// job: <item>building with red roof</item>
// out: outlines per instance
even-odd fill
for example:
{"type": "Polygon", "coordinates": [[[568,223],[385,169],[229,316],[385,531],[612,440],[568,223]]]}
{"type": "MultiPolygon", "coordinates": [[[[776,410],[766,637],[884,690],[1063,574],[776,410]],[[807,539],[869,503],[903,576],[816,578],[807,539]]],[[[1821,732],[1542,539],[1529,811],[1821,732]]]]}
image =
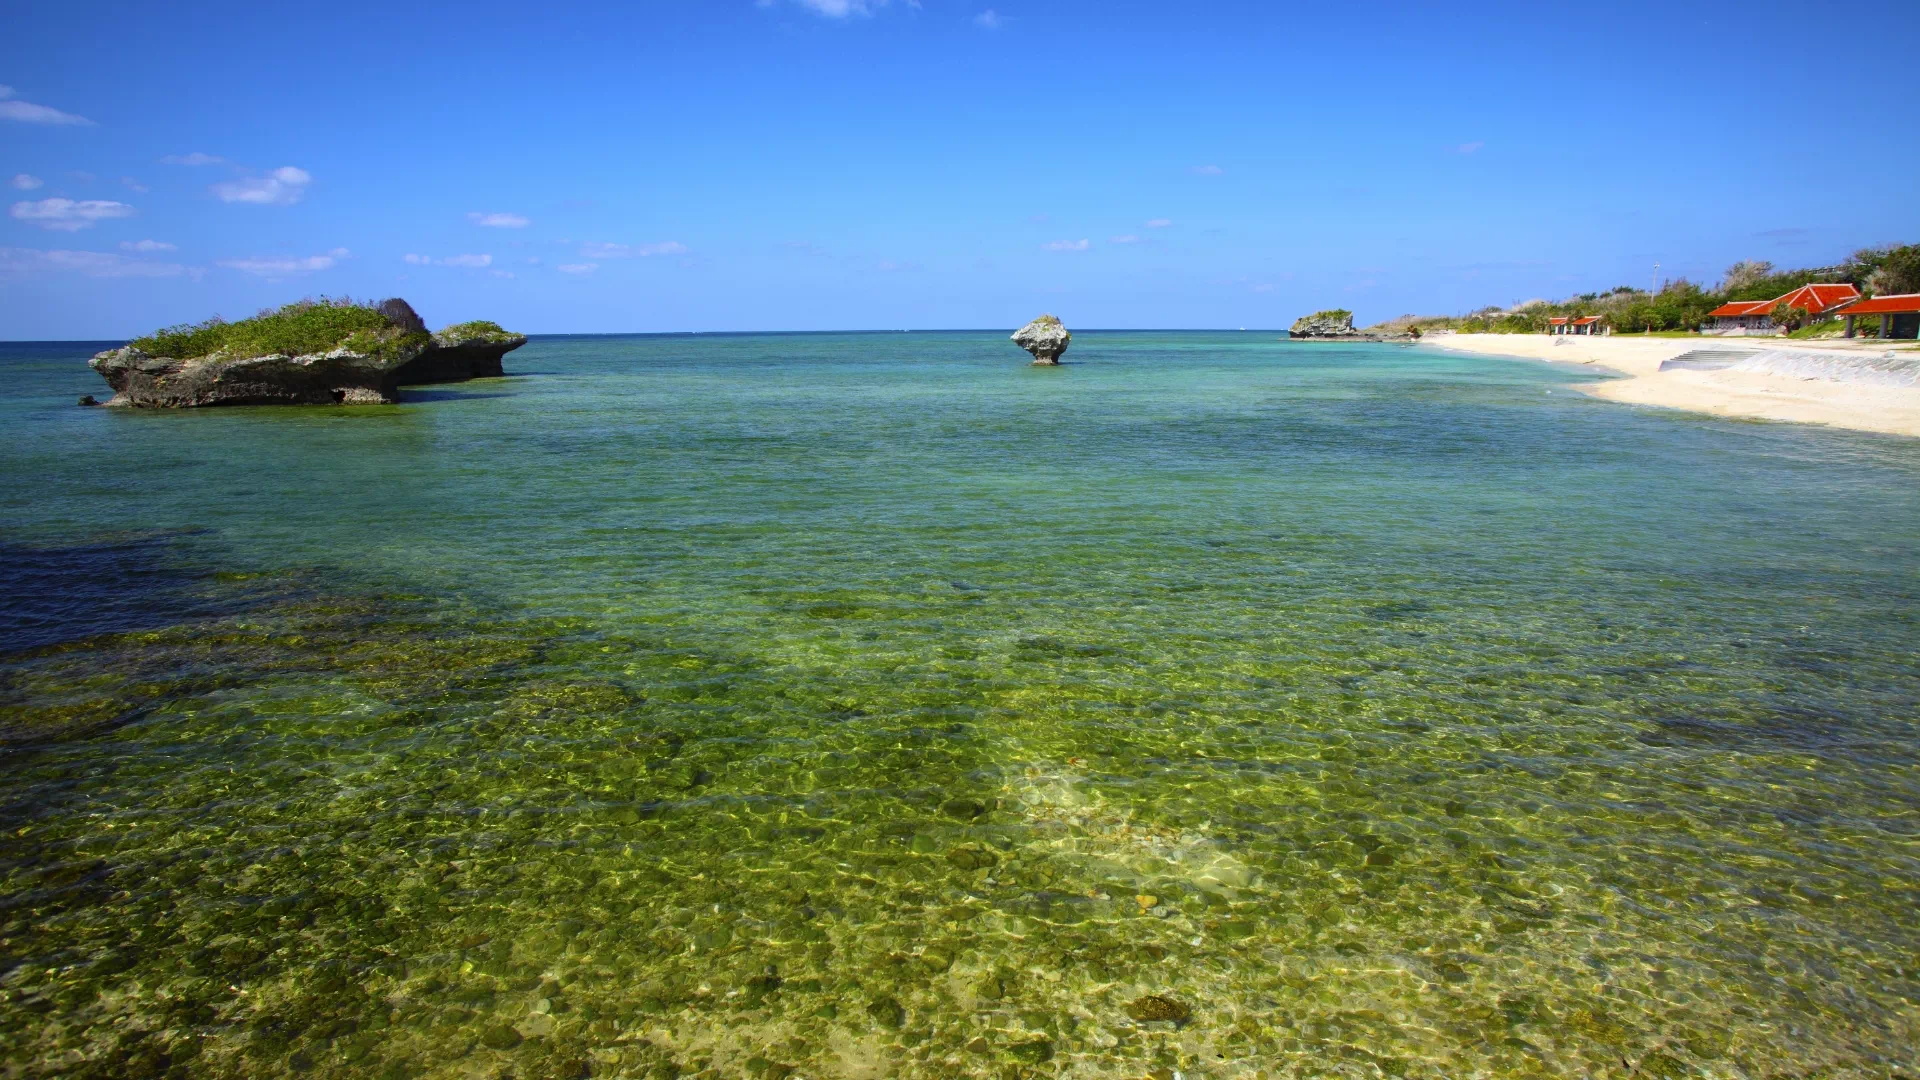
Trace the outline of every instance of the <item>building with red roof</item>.
{"type": "Polygon", "coordinates": [[[1914,339],[1920,336],[1920,293],[1883,296],[1861,301],[1849,307],[1845,313],[1847,337],[1855,337],[1857,319],[1879,317],[1878,336],[1883,339],[1892,338],[1914,339]]]}
{"type": "Polygon", "coordinates": [[[1556,336],[1591,335],[1606,333],[1602,324],[1603,316],[1587,316],[1583,317],[1550,317],[1548,334],[1556,336]]]}
{"type": "Polygon", "coordinates": [[[1737,336],[1770,335],[1779,333],[1781,329],[1772,318],[1771,312],[1781,305],[1806,311],[1810,322],[1818,322],[1833,318],[1840,310],[1858,301],[1861,295],[1858,289],[1850,283],[1818,283],[1805,285],[1772,300],[1732,302],[1708,312],[1709,323],[1701,328],[1703,333],[1737,336]]]}

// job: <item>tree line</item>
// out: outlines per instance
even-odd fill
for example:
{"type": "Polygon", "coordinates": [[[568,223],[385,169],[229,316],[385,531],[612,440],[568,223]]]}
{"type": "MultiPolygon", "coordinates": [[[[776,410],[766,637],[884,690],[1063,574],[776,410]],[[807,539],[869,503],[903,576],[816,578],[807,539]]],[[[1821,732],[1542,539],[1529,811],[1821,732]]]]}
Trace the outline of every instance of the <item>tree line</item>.
{"type": "MultiPolygon", "coordinates": [[[[1719,284],[1707,289],[1683,278],[1667,282],[1656,292],[1623,285],[1603,293],[1584,293],[1558,302],[1536,301],[1511,309],[1490,306],[1458,319],[1417,320],[1428,328],[1448,325],[1467,332],[1534,333],[1546,331],[1554,317],[1603,316],[1616,334],[1655,331],[1691,331],[1699,329],[1709,312],[1729,302],[1771,300],[1809,283],[1851,283],[1869,296],[1920,292],[1920,244],[1862,248],[1837,266],[1779,270],[1767,261],[1741,261],[1728,268],[1719,284]]],[[[1805,311],[1775,311],[1777,319],[1791,327],[1807,320],[1805,311]]]]}

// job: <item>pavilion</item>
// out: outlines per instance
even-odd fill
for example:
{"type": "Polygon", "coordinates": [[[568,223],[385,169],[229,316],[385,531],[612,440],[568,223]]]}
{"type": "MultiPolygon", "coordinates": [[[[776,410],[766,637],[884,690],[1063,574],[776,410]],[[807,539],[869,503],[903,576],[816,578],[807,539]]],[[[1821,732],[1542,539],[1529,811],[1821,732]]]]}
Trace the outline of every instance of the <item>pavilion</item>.
{"type": "Polygon", "coordinates": [[[1862,301],[1849,307],[1845,313],[1845,336],[1851,338],[1856,336],[1856,320],[1864,317],[1879,316],[1878,336],[1883,339],[1912,339],[1920,336],[1920,292],[1877,297],[1862,301]]]}
{"type": "Polygon", "coordinates": [[[1861,294],[1851,283],[1806,284],[1772,300],[1734,302],[1723,305],[1708,313],[1710,324],[1702,328],[1703,333],[1731,336],[1771,335],[1780,332],[1770,313],[1782,304],[1807,311],[1810,322],[1820,322],[1832,317],[1840,309],[1858,300],[1861,294]]]}

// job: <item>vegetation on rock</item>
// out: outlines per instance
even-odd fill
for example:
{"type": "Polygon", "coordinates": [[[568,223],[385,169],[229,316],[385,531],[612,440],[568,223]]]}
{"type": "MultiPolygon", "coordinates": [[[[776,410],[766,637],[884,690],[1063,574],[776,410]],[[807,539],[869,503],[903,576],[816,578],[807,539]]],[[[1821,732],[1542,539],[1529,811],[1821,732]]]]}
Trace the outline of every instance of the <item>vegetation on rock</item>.
{"type": "Polygon", "coordinates": [[[151,355],[187,359],[218,354],[234,358],[280,354],[291,356],[324,353],[341,347],[370,356],[387,356],[424,343],[427,336],[405,332],[367,304],[344,297],[324,297],[301,300],[275,309],[264,309],[253,318],[229,322],[217,316],[199,323],[175,325],[131,341],[129,346],[151,355]]]}
{"type": "Polygon", "coordinates": [[[445,344],[456,344],[479,341],[497,344],[519,339],[520,335],[507,331],[497,323],[487,320],[476,320],[448,326],[433,336],[445,344]]]}

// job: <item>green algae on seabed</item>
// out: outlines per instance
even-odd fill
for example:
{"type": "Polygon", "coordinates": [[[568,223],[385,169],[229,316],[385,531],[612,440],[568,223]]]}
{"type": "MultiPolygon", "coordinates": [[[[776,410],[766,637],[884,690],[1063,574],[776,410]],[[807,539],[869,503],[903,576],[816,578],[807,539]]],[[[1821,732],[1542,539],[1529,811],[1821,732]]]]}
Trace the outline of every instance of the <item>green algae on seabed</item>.
{"type": "MultiPolygon", "coordinates": [[[[1912,933],[1913,876],[1862,879],[1831,863],[1829,815],[1859,820],[1872,806],[1760,805],[1757,793],[1807,767],[1804,747],[1700,751],[1686,732],[1604,722],[1565,699],[1597,694],[1607,676],[1590,676],[1501,723],[1435,724],[1446,691],[1474,669],[1409,675],[1429,720],[1382,723],[1363,740],[1307,714],[1240,715],[1226,686],[1208,716],[1165,707],[1115,659],[1013,643],[963,664],[944,658],[864,674],[829,656],[815,667],[657,638],[610,637],[577,620],[500,621],[369,597],[303,599],[243,622],[97,639],[11,659],[5,713],[107,699],[138,718],[89,744],[39,743],[10,771],[3,1034],[12,1075],[458,1075],[509,1067],[518,1075],[798,1074],[947,1075],[1074,1069],[1076,1075],[1331,1073],[1557,1075],[1698,1067],[1758,1076],[1782,1053],[1847,1071],[1912,1046],[1911,970],[1849,950],[1847,932],[1912,933]],[[1571,767],[1542,767],[1526,745],[1550,738],[1571,767]],[[1801,1018],[1790,1047],[1778,1040],[1782,1008],[1801,1018]],[[198,668],[229,672],[220,686],[194,682],[198,668]]],[[[1326,696],[1346,674],[1292,657],[1225,677],[1326,696]]],[[[1472,696],[1493,716],[1521,705],[1491,683],[1472,696]]],[[[913,614],[967,618],[956,595],[913,614]]],[[[1726,725],[1767,724],[1762,707],[1726,725]]]]}
{"type": "MultiPolygon", "coordinates": [[[[251,578],[246,609],[0,655],[0,1076],[637,1077],[1873,1076],[1908,1068],[1920,1036],[1920,864],[1915,857],[1914,463],[1832,436],[1746,430],[1732,466],[1712,429],[1574,401],[1538,419],[1539,373],[1466,392],[1394,352],[1311,353],[1330,369],[1294,385],[1210,338],[1173,338],[1199,394],[1148,370],[1119,392],[1100,381],[1126,351],[1083,333],[1073,374],[1000,402],[974,368],[929,412],[845,373],[834,402],[797,407],[762,374],[716,387],[711,364],[648,371],[660,407],[615,425],[589,403],[630,383],[583,378],[575,427],[511,395],[365,427],[238,415],[194,418],[199,441],[297,429],[324,451],[311,466],[258,448],[316,562],[330,527],[303,497],[336,483],[378,494],[394,455],[347,450],[398,438],[434,480],[347,533],[405,538],[362,552],[372,571],[251,578]],[[469,477],[476,431],[586,462],[562,484],[510,454],[493,463],[456,536],[439,520],[469,477]],[[376,561],[393,550],[472,559],[498,588],[376,561]],[[1076,465],[1038,480],[1003,463],[1042,433],[1076,465]],[[1593,457],[1668,460],[1680,444],[1699,471],[1608,473],[1593,457]],[[1833,453],[1857,471],[1843,503],[1816,486],[1833,453]],[[1754,547],[1745,515],[1779,531],[1754,547]]],[[[293,529],[199,488],[230,544],[293,529]]],[[[109,429],[166,444],[182,426],[109,429]]],[[[243,562],[300,562],[264,541],[243,562]]]]}

